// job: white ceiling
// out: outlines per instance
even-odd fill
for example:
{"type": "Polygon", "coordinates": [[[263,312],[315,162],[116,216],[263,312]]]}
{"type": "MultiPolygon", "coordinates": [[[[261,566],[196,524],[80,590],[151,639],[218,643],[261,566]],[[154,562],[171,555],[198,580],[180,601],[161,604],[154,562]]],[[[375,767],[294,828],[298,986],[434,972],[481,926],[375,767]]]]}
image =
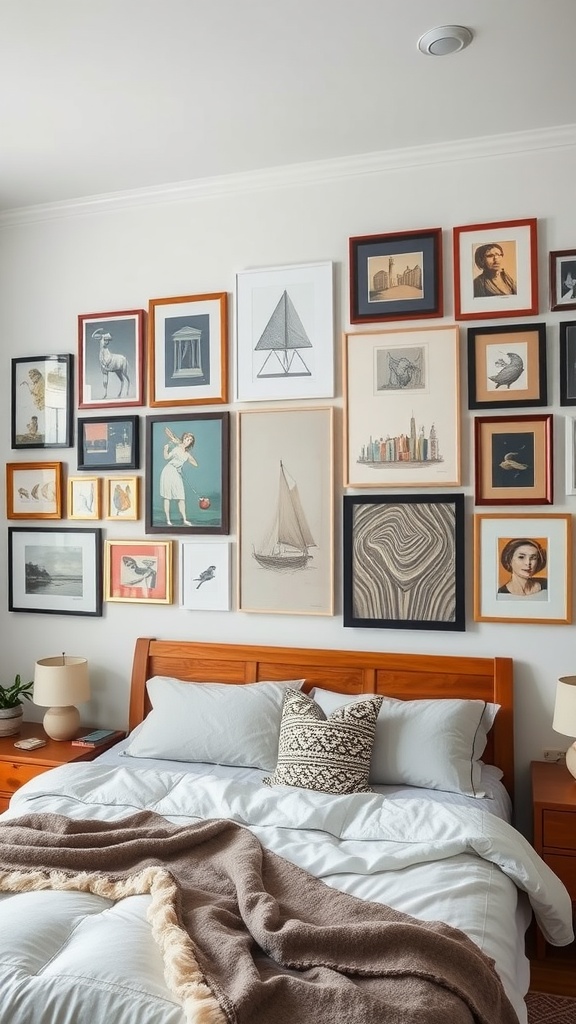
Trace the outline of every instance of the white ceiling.
{"type": "Polygon", "coordinates": [[[0,210],[281,166],[513,132],[543,129],[576,123],[576,0],[271,0],[0,0],[0,210]],[[430,28],[448,24],[467,25],[475,35],[470,48],[443,58],[425,56],[417,50],[417,39],[430,28]]]}

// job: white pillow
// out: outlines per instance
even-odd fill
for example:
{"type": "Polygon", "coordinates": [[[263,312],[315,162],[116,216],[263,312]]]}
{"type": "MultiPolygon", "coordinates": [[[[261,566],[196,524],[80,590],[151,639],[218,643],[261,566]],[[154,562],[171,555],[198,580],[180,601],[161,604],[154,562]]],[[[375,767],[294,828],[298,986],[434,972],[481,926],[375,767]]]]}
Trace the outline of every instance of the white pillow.
{"type": "Polygon", "coordinates": [[[287,688],[299,689],[305,680],[235,684],[187,682],[167,677],[156,676],[148,680],[147,689],[153,708],[144,721],[131,735],[125,754],[129,756],[231,765],[273,770],[276,763],[283,700],[287,688]]]}
{"type": "MultiPolygon", "coordinates": [[[[486,746],[487,736],[500,706],[479,700],[454,699],[402,700],[385,697],[378,716],[370,773],[370,783],[378,785],[402,784],[424,788],[458,792],[470,796],[484,797],[486,793],[481,784],[481,756],[486,746]]],[[[366,699],[366,694],[350,696],[316,688],[310,692],[327,716],[337,707],[350,701],[366,699]]]]}

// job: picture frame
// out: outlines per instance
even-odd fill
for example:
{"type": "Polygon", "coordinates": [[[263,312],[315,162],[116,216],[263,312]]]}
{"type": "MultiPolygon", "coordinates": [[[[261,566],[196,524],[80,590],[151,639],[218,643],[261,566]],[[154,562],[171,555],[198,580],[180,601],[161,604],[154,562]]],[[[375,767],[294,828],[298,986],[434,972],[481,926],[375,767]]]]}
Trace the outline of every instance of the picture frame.
{"type": "Polygon", "coordinates": [[[172,554],[173,542],[169,540],[149,540],[142,538],[138,540],[114,539],[106,539],[105,546],[104,600],[108,602],[131,603],[172,604],[172,554]]]}
{"type": "Polygon", "coordinates": [[[121,311],[84,314],[78,315],[78,408],[83,409],[119,408],[142,406],[144,402],[144,342],[145,314],[143,308],[121,311]]]}
{"type": "Polygon", "coordinates": [[[62,519],[62,462],[20,462],[22,463],[6,463],[6,517],[11,520],[30,519],[62,519]]]}
{"type": "Polygon", "coordinates": [[[332,261],[240,271],[236,276],[236,397],[239,402],[255,401],[316,399],[334,397],[333,274],[332,261]]]}
{"type": "Polygon", "coordinates": [[[476,417],[474,421],[475,447],[475,505],[540,505],[553,503],[553,416],[548,414],[500,417],[476,417]]]}
{"type": "Polygon", "coordinates": [[[542,323],[474,327],[468,328],[467,335],[468,361],[468,405],[469,409],[541,407],[548,404],[547,391],[546,325],[542,323]]]}
{"type": "Polygon", "coordinates": [[[140,491],[140,479],[137,475],[131,476],[116,475],[116,476],[104,478],[104,519],[109,520],[119,521],[123,520],[137,521],[139,517],[140,491]]]}
{"type": "Polygon", "coordinates": [[[437,317],[443,316],[442,269],[442,228],[350,237],[349,246],[350,323],[363,323],[437,317]]]}
{"type": "Polygon", "coordinates": [[[180,541],[180,607],[194,611],[231,611],[231,570],[230,543],[224,542],[180,541]]]}
{"type": "Polygon", "coordinates": [[[344,549],[343,554],[343,626],[348,627],[465,631],[464,494],[432,494],[345,495],[343,510],[344,549]]]}
{"type": "Polygon", "coordinates": [[[576,405],[576,321],[562,321],[560,325],[559,335],[560,343],[560,406],[566,406],[576,405]]]}
{"type": "Polygon", "coordinates": [[[149,301],[149,405],[155,407],[226,403],[228,378],[228,297],[226,292],[153,299],[149,301]]]}
{"type": "Polygon", "coordinates": [[[139,468],[139,416],[101,416],[93,418],[78,418],[77,433],[78,471],[110,470],[115,469],[123,470],[139,468]]]}
{"type": "Polygon", "coordinates": [[[333,407],[308,407],[295,409],[260,409],[239,413],[238,506],[238,606],[241,611],[301,615],[334,615],[333,549],[334,529],[333,484],[333,407]]]}
{"type": "Polygon", "coordinates": [[[19,527],[8,527],[8,553],[9,611],[90,616],[102,616],[102,532],[100,528],[51,527],[19,527]]]}
{"type": "Polygon", "coordinates": [[[101,481],[98,476],[69,476],[68,484],[67,518],[75,520],[100,520],[101,503],[100,499],[101,481]]]}
{"type": "Polygon", "coordinates": [[[11,444],[13,449],[70,448],[73,443],[73,355],[66,354],[20,357],[11,360],[11,444]]]}
{"type": "Polygon", "coordinates": [[[474,621],[561,624],[572,622],[572,515],[557,513],[529,513],[521,514],[477,513],[474,517],[474,621]]]}
{"type": "Polygon", "coordinates": [[[455,296],[455,320],[500,318],[538,314],[537,218],[522,219],[454,227],[453,234],[455,296]]]}
{"type": "Polygon", "coordinates": [[[566,495],[576,495],[576,417],[570,416],[565,416],[565,485],[566,495]]]}
{"type": "Polygon", "coordinates": [[[549,258],[550,284],[550,307],[552,311],[576,309],[576,249],[550,251],[549,258]]]}
{"type": "Polygon", "coordinates": [[[460,483],[460,441],[459,328],[453,324],[344,334],[343,360],[345,413],[344,420],[344,482],[346,487],[362,488],[455,486],[460,483]]]}
{"type": "Polygon", "coordinates": [[[225,534],[229,533],[229,412],[203,412],[183,414],[165,414],[147,417],[147,453],[145,515],[147,533],[225,534]],[[183,441],[187,435],[192,436],[192,443],[183,441]]]}

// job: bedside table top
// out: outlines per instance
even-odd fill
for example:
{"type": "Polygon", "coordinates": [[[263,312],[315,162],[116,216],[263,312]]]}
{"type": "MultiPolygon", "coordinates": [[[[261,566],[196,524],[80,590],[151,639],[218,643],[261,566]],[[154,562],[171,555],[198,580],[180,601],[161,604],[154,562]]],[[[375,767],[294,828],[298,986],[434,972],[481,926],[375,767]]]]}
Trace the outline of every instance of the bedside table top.
{"type": "Polygon", "coordinates": [[[564,764],[535,761],[531,765],[532,787],[532,796],[535,803],[568,808],[576,811],[576,780],[569,772],[564,764]]]}
{"type": "MultiPolygon", "coordinates": [[[[21,764],[39,765],[53,767],[79,760],[88,760],[107,749],[107,745],[103,743],[96,748],[73,746],[70,741],[56,741],[49,738],[43,730],[41,723],[23,722],[19,733],[11,736],[0,738],[0,762],[17,762],[21,764]],[[25,750],[15,747],[14,743],[20,739],[29,738],[35,736],[46,740],[46,745],[33,750],[25,750]]],[[[80,736],[92,731],[96,727],[84,726],[78,731],[80,736]]],[[[114,743],[118,741],[118,737],[114,737],[114,743]]]]}

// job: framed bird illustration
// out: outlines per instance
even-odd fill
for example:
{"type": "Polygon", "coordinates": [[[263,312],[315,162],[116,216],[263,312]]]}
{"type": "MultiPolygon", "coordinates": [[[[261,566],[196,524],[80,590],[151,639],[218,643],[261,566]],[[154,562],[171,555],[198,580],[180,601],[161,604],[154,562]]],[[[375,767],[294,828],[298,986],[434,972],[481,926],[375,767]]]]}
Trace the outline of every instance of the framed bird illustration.
{"type": "Polygon", "coordinates": [[[553,504],[553,417],[549,414],[501,417],[475,417],[475,505],[531,505],[553,504]]]}
{"type": "Polygon", "coordinates": [[[547,404],[546,324],[526,324],[469,328],[467,333],[468,355],[468,404],[470,409],[541,407],[547,404]]]}

